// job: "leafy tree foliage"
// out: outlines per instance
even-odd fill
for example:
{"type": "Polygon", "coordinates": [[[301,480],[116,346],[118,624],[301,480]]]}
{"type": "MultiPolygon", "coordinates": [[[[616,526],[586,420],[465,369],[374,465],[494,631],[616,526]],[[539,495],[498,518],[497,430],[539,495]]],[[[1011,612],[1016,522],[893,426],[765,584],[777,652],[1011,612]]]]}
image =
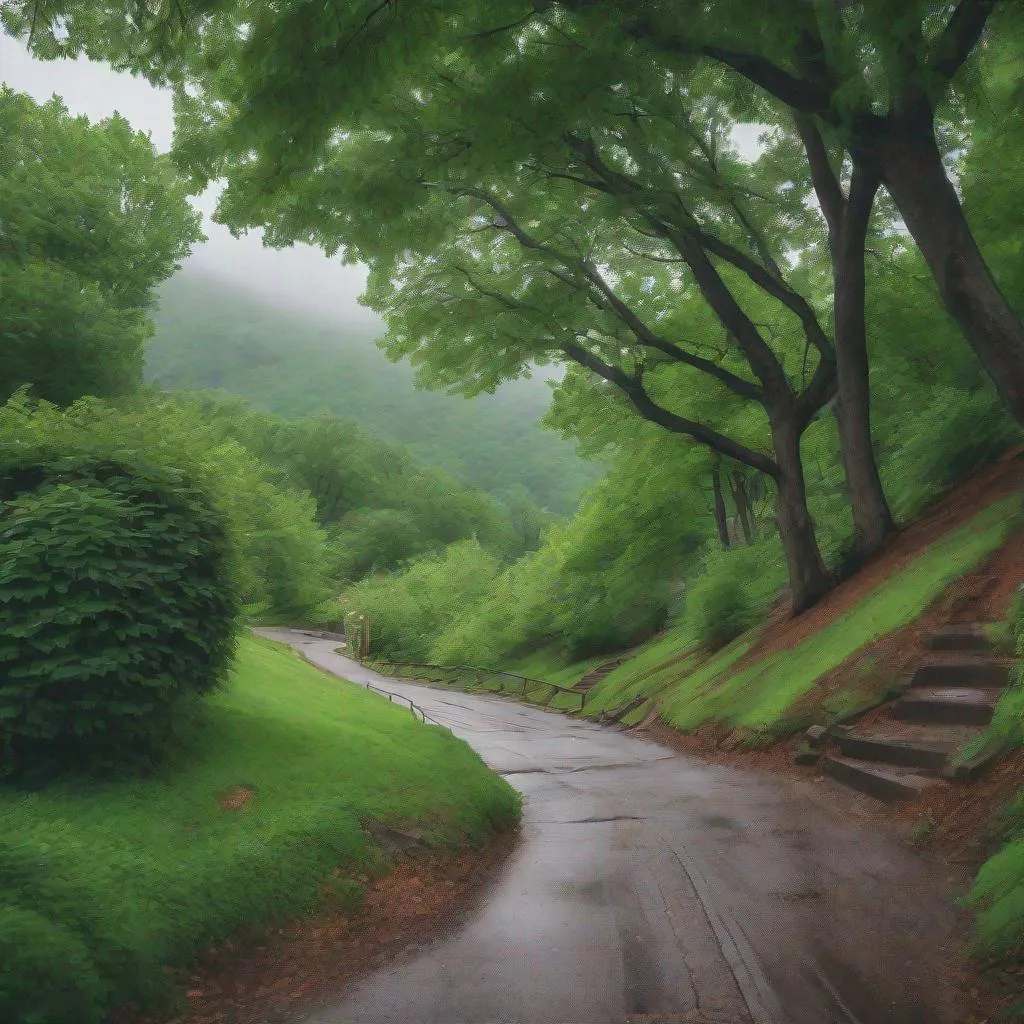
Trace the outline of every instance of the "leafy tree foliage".
{"type": "MultiPolygon", "coordinates": [[[[329,142],[383,100],[429,88],[472,55],[483,53],[492,102],[512,103],[499,72],[543,47],[563,52],[562,71],[573,76],[581,67],[597,87],[617,85],[624,61],[637,54],[663,73],[691,75],[690,93],[729,95],[738,119],[781,110],[797,120],[820,185],[818,194],[840,250],[849,239],[844,223],[851,211],[853,248],[878,186],[885,185],[925,257],[943,300],[1018,420],[1024,414],[1024,324],[1003,296],[979,251],[943,163],[940,145],[951,141],[935,117],[957,86],[971,85],[982,34],[1019,43],[1022,37],[1015,4],[993,0],[961,0],[953,5],[911,0],[896,10],[883,0],[828,5],[791,0],[754,9],[744,0],[652,2],[638,11],[633,3],[566,0],[538,3],[360,3],[318,8],[296,2],[265,7],[246,0],[191,0],[166,11],[162,5],[139,2],[129,18],[119,5],[25,1],[9,5],[4,24],[15,34],[30,35],[41,57],[85,52],[181,85],[177,105],[186,122],[178,150],[204,181],[228,170],[236,191],[228,218],[239,225],[261,205],[260,193],[296,183],[329,142]],[[831,143],[848,153],[852,166],[851,192],[844,197],[827,151],[831,143]]],[[[557,74],[542,81],[561,105],[571,93],[557,74]]]]}
{"type": "MultiPolygon", "coordinates": [[[[1012,280],[1012,241],[991,207],[974,140],[994,139],[1016,110],[1015,19],[1001,4],[965,0],[952,7],[913,0],[895,13],[879,1],[817,6],[796,0],[752,12],[746,3],[585,3],[262,5],[243,0],[186,0],[169,15],[160,4],[137,3],[129,20],[114,4],[61,4],[63,36],[53,34],[55,5],[12,4],[3,17],[48,57],[85,51],[177,83],[177,158],[196,184],[228,178],[219,216],[235,230],[264,225],[271,245],[301,240],[372,264],[368,302],[388,317],[388,354],[412,359],[427,386],[485,394],[545,362],[575,362],[557,388],[551,422],[592,453],[612,454],[617,468],[567,528],[524,515],[519,549],[542,543],[488,584],[430,621],[435,653],[511,652],[561,637],[587,652],[640,635],[667,615],[681,580],[702,577],[744,614],[768,595],[727,593],[719,578],[740,577],[754,550],[771,580],[784,552],[797,609],[886,540],[897,514],[913,512],[977,459],[990,457],[1015,435],[998,403],[1018,408],[1019,323],[979,254],[942,160],[961,148],[964,197],[977,211],[997,280],[1012,280]],[[729,130],[739,122],[763,125],[762,157],[751,165],[732,149],[729,130]],[[771,488],[777,490],[778,537],[764,527],[771,488]],[[981,362],[955,343],[957,330],[968,336],[981,362]],[[977,99],[995,83],[992,114],[977,99]],[[976,60],[977,42],[987,30],[986,56],[976,60]]],[[[451,508],[405,468],[384,470],[339,424],[317,419],[293,428],[241,420],[221,435],[274,465],[279,481],[310,491],[331,538],[334,579],[374,574],[372,600],[402,594],[421,553],[478,534],[490,552],[515,553],[481,508],[451,508]]],[[[278,345],[251,349],[266,377],[278,345]]],[[[391,630],[396,651],[413,644],[391,630]]]]}
{"type": "Polygon", "coordinates": [[[227,519],[230,547],[230,574],[240,600],[251,613],[283,618],[299,614],[330,596],[325,555],[327,536],[315,521],[315,503],[310,495],[290,485],[238,442],[219,435],[195,411],[183,404],[140,394],[116,407],[95,399],[82,399],[65,411],[18,396],[0,410],[0,435],[6,444],[46,444],[58,451],[88,450],[150,464],[177,466],[187,472],[227,519]]]}
{"type": "Polygon", "coordinates": [[[1024,315],[1024,244],[1019,227],[1024,219],[1024,196],[1020,187],[1020,154],[1024,141],[1024,71],[1020,58],[1024,37],[1024,10],[1018,4],[1003,4],[998,11],[999,33],[992,33],[980,53],[979,78],[984,87],[976,87],[964,105],[969,136],[963,139],[957,168],[964,204],[972,229],[1003,293],[1019,315],[1024,315]]]}
{"type": "Polygon", "coordinates": [[[318,521],[329,532],[340,555],[338,565],[349,564],[348,580],[372,570],[390,569],[407,557],[472,537],[498,554],[513,556],[520,552],[520,543],[502,506],[474,489],[458,484],[445,474],[419,465],[403,448],[374,439],[352,423],[326,414],[293,421],[249,409],[244,401],[213,394],[170,395],[171,401],[189,409],[221,439],[234,441],[274,471],[283,484],[314,496],[318,521]]]}
{"type": "Polygon", "coordinates": [[[103,396],[127,393],[141,378],[143,342],[153,331],[148,314],[155,286],[172,273],[200,235],[200,218],[186,201],[186,187],[167,158],[155,155],[151,141],[117,115],[93,126],[83,117],[71,117],[58,98],[40,106],[24,95],[0,85],[0,135],[5,140],[0,159],[0,319],[3,359],[0,363],[0,402],[28,382],[39,396],[64,405],[85,394],[103,396]]]}

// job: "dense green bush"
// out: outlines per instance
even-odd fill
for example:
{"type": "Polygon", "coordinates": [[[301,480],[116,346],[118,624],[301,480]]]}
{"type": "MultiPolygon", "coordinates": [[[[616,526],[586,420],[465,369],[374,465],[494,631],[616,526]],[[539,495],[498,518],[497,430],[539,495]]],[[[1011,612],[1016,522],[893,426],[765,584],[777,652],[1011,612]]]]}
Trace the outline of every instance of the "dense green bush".
{"type": "Polygon", "coordinates": [[[892,480],[893,504],[904,515],[912,515],[979,469],[997,458],[1013,443],[1020,440],[1020,429],[1008,415],[991,387],[985,386],[972,392],[954,387],[939,387],[920,397],[929,400],[917,408],[915,417],[908,418],[894,437],[893,447],[882,460],[887,480],[892,480]]]}
{"type": "Polygon", "coordinates": [[[744,583],[736,574],[710,574],[698,580],[687,593],[686,605],[688,618],[693,623],[696,637],[711,650],[716,650],[724,646],[748,629],[756,620],[758,609],[744,583]]]}
{"type": "Polygon", "coordinates": [[[97,975],[88,950],[77,935],[33,910],[0,905],[0,1019],[32,1024],[57,1020],[100,1021],[105,987],[97,975]]]}
{"type": "Polygon", "coordinates": [[[0,719],[3,772],[17,774],[47,772],[58,764],[109,764],[152,754],[177,721],[173,712],[190,698],[213,689],[224,677],[233,653],[237,611],[224,519],[180,471],[83,455],[9,461],[0,470],[0,719]]]}
{"type": "Polygon", "coordinates": [[[472,606],[467,606],[451,617],[434,638],[430,660],[443,664],[469,664],[489,667],[500,666],[502,660],[559,640],[559,626],[556,620],[558,595],[557,580],[564,556],[564,529],[556,528],[550,531],[544,544],[539,550],[525,555],[489,581],[486,591],[472,606]]]}
{"type": "Polygon", "coordinates": [[[84,897],[51,849],[29,838],[8,836],[0,838],[0,1020],[39,1023],[70,1020],[85,1022],[101,1021],[109,988],[97,965],[113,957],[135,960],[126,947],[116,948],[100,924],[103,909],[84,897]]]}
{"type": "Polygon", "coordinates": [[[492,585],[499,568],[497,560],[475,541],[462,541],[451,545],[441,554],[420,556],[401,571],[366,579],[345,591],[346,610],[369,614],[372,653],[397,661],[426,662],[438,635],[480,600],[492,585]]]}

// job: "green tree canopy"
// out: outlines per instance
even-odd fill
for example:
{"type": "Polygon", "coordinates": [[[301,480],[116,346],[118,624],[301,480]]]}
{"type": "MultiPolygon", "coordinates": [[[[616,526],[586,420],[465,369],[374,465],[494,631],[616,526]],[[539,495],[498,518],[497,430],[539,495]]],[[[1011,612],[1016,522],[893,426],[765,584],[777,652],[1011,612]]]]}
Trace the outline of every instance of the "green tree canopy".
{"type": "Polygon", "coordinates": [[[120,115],[92,125],[85,117],[72,117],[57,97],[42,106],[5,86],[0,87],[0,255],[0,345],[0,400],[28,382],[39,396],[64,405],[85,394],[104,396],[124,393],[141,380],[143,342],[153,332],[149,315],[154,287],[174,271],[201,235],[201,217],[188,205],[186,185],[168,158],[156,155],[149,137],[133,131],[120,115]]]}

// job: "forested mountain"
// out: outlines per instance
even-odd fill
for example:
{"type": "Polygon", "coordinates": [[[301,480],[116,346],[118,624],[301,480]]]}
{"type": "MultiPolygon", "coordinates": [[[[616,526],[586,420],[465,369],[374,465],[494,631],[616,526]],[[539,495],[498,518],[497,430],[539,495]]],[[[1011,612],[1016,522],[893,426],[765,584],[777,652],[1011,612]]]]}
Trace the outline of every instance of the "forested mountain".
{"type": "Polygon", "coordinates": [[[169,388],[220,388],[244,396],[257,408],[295,418],[326,411],[356,422],[372,434],[407,445],[418,459],[501,497],[524,487],[539,505],[559,513],[571,513],[582,490],[601,476],[601,468],[578,457],[570,444],[538,423],[550,404],[550,388],[541,380],[515,382],[474,400],[415,389],[410,365],[390,363],[376,346],[370,330],[276,308],[250,292],[211,277],[184,270],[169,280],[161,290],[155,336],[147,349],[146,379],[169,388]]]}

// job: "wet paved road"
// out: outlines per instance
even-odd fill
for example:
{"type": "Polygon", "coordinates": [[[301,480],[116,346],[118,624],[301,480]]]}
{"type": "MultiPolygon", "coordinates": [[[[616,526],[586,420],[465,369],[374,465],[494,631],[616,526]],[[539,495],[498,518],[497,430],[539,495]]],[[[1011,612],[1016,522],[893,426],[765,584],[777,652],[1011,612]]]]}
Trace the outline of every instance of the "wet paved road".
{"type": "Polygon", "coordinates": [[[356,683],[368,682],[409,698],[471,745],[525,795],[522,843],[472,916],[451,934],[407,953],[341,994],[336,1005],[307,1019],[311,1024],[671,1024],[960,1024],[968,1018],[948,979],[949,955],[942,950],[964,925],[951,905],[952,892],[926,863],[891,838],[843,817],[815,784],[704,764],[644,740],[497,698],[448,692],[383,678],[334,652],[336,644],[286,631],[264,631],[297,647],[309,660],[356,683]]]}

